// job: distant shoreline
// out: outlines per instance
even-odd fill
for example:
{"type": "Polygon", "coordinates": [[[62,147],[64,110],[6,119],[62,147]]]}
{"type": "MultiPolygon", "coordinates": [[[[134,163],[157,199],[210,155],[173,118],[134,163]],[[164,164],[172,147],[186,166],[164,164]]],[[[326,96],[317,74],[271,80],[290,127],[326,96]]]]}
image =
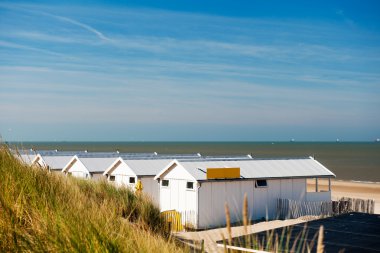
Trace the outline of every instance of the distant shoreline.
{"type": "Polygon", "coordinates": [[[337,179],[334,181],[341,182],[349,182],[353,183],[366,184],[379,184],[380,186],[380,182],[374,181],[366,181],[350,180],[343,180],[337,179]]]}
{"type": "Polygon", "coordinates": [[[38,144],[47,143],[51,144],[72,143],[76,144],[81,143],[91,143],[95,144],[99,143],[100,144],[105,143],[103,144],[116,143],[126,143],[124,144],[130,143],[132,144],[137,143],[141,144],[142,143],[146,144],[153,143],[217,143],[215,144],[222,143],[272,143],[277,144],[277,143],[281,144],[286,143],[284,144],[291,143],[317,143],[315,144],[322,143],[326,143],[330,144],[335,143],[337,144],[342,143],[380,143],[380,142],[375,140],[371,141],[343,141],[345,140],[339,141],[302,141],[296,141],[285,140],[281,141],[7,141],[7,143],[12,144],[21,144],[25,143],[32,144],[38,144]]]}

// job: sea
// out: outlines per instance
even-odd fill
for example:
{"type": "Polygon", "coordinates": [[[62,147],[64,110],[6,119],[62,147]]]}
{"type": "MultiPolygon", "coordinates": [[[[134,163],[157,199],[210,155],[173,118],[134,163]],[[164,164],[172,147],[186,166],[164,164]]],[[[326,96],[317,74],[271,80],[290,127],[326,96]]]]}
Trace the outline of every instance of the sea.
{"type": "Polygon", "coordinates": [[[380,182],[380,142],[25,142],[23,143],[17,143],[18,148],[41,150],[51,150],[74,151],[85,150],[97,152],[104,151],[135,152],[155,152],[163,154],[170,154],[199,153],[203,155],[245,155],[249,154],[256,158],[291,158],[312,156],[329,169],[336,174],[338,180],[343,180],[373,182],[380,182]]]}

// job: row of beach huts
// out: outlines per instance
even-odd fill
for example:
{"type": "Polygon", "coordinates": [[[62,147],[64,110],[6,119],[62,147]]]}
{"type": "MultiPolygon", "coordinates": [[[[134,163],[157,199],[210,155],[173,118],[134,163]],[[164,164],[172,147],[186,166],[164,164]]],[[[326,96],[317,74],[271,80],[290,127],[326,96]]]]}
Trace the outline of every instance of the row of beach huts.
{"type": "Polygon", "coordinates": [[[15,152],[16,156],[24,163],[79,178],[97,180],[106,180],[120,187],[128,187],[135,191],[136,184],[142,186],[142,191],[151,197],[152,201],[163,211],[174,210],[184,215],[185,223],[196,229],[203,229],[225,225],[225,203],[228,203],[231,214],[231,222],[237,222],[242,220],[242,214],[244,194],[247,194],[248,202],[249,218],[252,220],[277,218],[277,204],[279,199],[285,199],[303,202],[312,202],[331,201],[331,186],[330,179],[336,177],[332,172],[312,157],[301,158],[265,159],[257,159],[250,155],[242,156],[203,156],[199,154],[168,154],[146,153],[92,152],[72,152],[52,150],[15,152]],[[321,191],[318,187],[318,180],[328,180],[328,188],[321,191]],[[308,190],[307,183],[311,178],[315,185],[312,190],[308,190]]]}

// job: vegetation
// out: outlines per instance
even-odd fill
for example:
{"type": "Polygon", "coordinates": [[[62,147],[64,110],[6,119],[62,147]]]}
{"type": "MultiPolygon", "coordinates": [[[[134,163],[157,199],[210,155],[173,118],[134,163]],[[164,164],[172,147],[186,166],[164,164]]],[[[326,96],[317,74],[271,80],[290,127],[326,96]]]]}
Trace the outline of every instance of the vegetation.
{"type": "Polygon", "coordinates": [[[143,195],[137,195],[126,189],[119,189],[105,182],[95,182],[66,177],[58,173],[54,174],[39,168],[32,168],[22,164],[11,154],[6,146],[0,145],[0,252],[30,251],[35,252],[138,252],[179,252],[183,251],[169,237],[167,233],[163,232],[163,222],[159,215],[159,210],[143,195]]]}
{"type": "Polygon", "coordinates": [[[274,229],[266,231],[266,235],[260,238],[257,233],[255,234],[249,234],[248,231],[249,222],[248,215],[248,205],[247,194],[244,195],[243,210],[243,218],[244,234],[243,238],[236,238],[237,240],[232,241],[229,207],[227,203],[225,204],[226,224],[228,239],[229,240],[223,239],[224,248],[224,252],[228,253],[232,251],[230,249],[233,244],[244,248],[253,249],[263,252],[271,252],[308,253],[313,252],[324,253],[323,234],[323,226],[321,226],[318,232],[314,236],[312,240],[308,241],[308,233],[307,224],[305,224],[303,230],[295,236],[292,232],[292,229],[288,227],[283,227],[281,234],[277,234],[274,229]],[[291,245],[290,243],[293,236],[295,239],[291,245]]]}

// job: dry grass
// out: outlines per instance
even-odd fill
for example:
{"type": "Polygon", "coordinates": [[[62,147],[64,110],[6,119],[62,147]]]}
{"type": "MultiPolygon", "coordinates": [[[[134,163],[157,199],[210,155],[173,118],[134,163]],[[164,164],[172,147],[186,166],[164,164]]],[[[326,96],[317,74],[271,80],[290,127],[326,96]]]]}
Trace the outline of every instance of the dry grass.
{"type": "Polygon", "coordinates": [[[159,210],[143,195],[137,196],[127,189],[118,189],[105,182],[95,182],[66,177],[60,174],[53,174],[41,169],[28,167],[22,164],[12,156],[6,146],[0,145],[0,252],[17,252],[21,251],[36,252],[156,252],[182,252],[183,250],[176,245],[163,230],[163,222],[159,215],[159,210]]]}
{"type": "MultiPolygon", "coordinates": [[[[248,201],[245,193],[244,197],[243,208],[243,220],[244,232],[243,241],[236,241],[237,245],[244,248],[253,249],[264,252],[271,252],[308,253],[312,252],[317,238],[316,253],[324,253],[324,248],[323,241],[324,229],[322,225],[319,230],[311,240],[307,240],[308,234],[307,223],[305,223],[303,230],[298,234],[296,235],[292,245],[289,244],[294,235],[291,227],[284,227],[280,235],[273,230],[266,231],[266,236],[261,238],[261,242],[257,234],[248,234],[248,201]]],[[[225,203],[226,227],[228,240],[227,241],[222,233],[225,253],[237,251],[229,249],[229,246],[233,246],[232,241],[233,236],[231,231],[230,216],[229,208],[227,203],[225,203]]]]}

